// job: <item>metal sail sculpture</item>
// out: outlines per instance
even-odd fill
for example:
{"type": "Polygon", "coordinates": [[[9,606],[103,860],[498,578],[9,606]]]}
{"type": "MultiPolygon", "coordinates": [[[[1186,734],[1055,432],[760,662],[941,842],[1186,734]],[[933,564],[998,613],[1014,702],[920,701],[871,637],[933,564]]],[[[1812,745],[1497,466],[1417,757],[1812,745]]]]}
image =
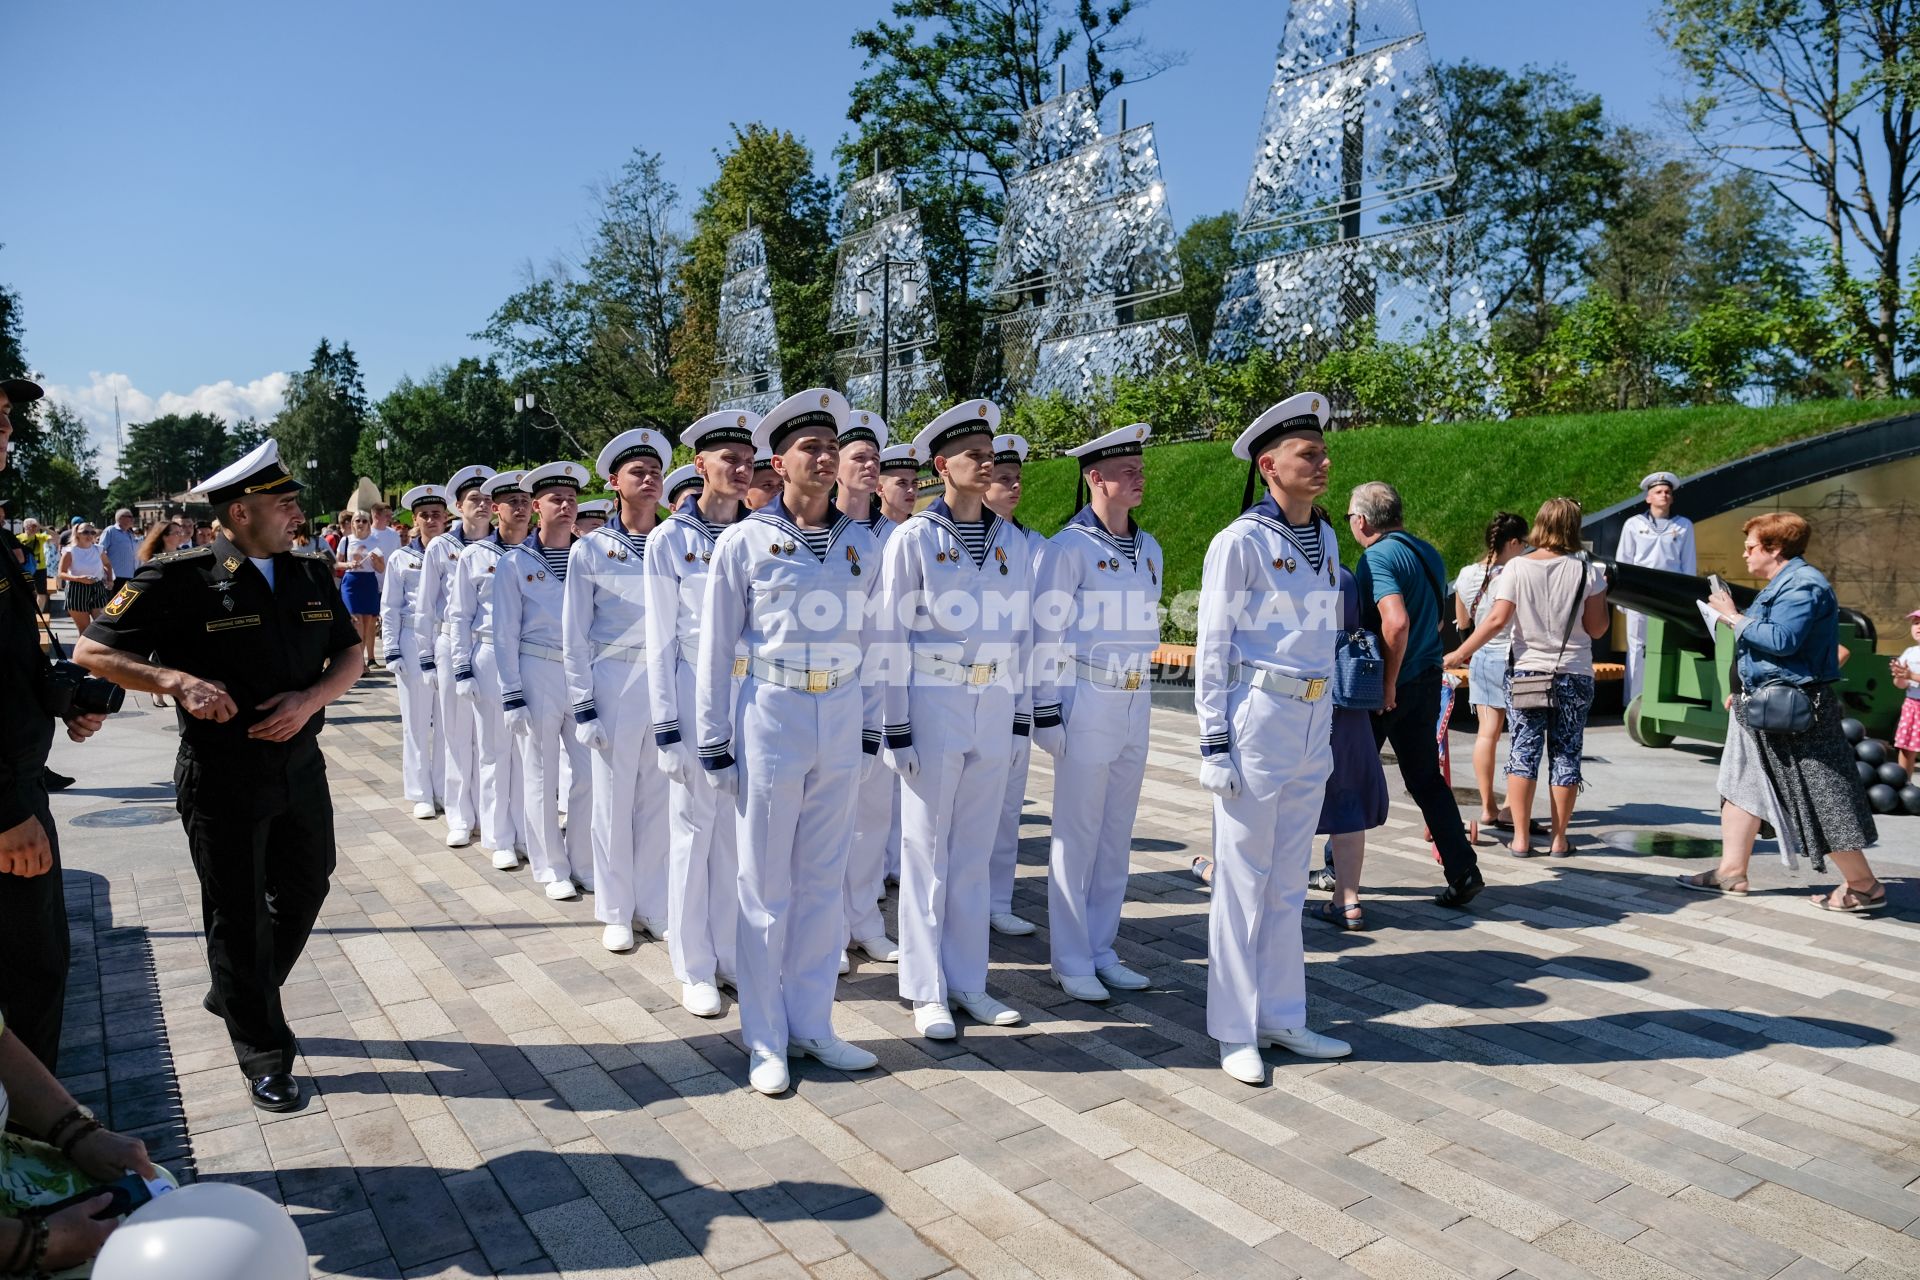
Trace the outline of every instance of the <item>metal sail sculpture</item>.
{"type": "Polygon", "coordinates": [[[1193,357],[1193,343],[1185,314],[1143,317],[1145,305],[1179,293],[1183,284],[1152,125],[1127,126],[1122,101],[1118,131],[1104,136],[1088,89],[1064,90],[1024,115],[1019,147],[1027,167],[1010,183],[990,287],[1008,310],[997,318],[1008,395],[1060,393],[1078,400],[1104,380],[1120,374],[1140,374],[1193,357]]]}
{"type": "Polygon", "coordinates": [[[1236,234],[1236,244],[1256,261],[1229,271],[1209,352],[1214,359],[1240,359],[1257,349],[1312,358],[1372,335],[1406,343],[1443,332],[1479,351],[1463,372],[1482,384],[1490,404],[1493,384],[1485,299],[1472,275],[1463,218],[1417,220],[1428,196],[1450,186],[1455,178],[1441,93],[1414,0],[1292,0],[1262,125],[1261,137],[1236,234]],[[1363,230],[1369,215],[1378,229],[1363,230]]]}
{"type": "Polygon", "coordinates": [[[765,242],[760,229],[751,226],[730,238],[725,257],[725,273],[720,293],[717,335],[719,374],[711,383],[711,396],[716,409],[743,409],[763,413],[784,399],[765,242]]]}
{"type": "Polygon", "coordinates": [[[852,183],[842,208],[842,233],[830,309],[829,330],[850,335],[850,345],[834,354],[837,378],[851,405],[885,413],[925,400],[946,400],[946,383],[937,346],[936,317],[925,265],[925,248],[918,209],[907,209],[895,170],[886,169],[852,183]],[[860,294],[869,293],[865,311],[861,311],[860,294]],[[875,289],[885,289],[885,297],[874,296],[875,289]]]}

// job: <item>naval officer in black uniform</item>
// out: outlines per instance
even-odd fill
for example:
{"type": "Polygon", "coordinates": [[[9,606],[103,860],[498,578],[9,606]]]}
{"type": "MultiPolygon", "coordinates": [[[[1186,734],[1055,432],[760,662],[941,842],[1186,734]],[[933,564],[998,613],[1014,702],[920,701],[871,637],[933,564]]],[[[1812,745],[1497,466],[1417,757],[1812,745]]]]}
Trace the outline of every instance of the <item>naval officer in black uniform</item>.
{"type": "Polygon", "coordinates": [[[296,495],[302,487],[281,465],[276,444],[270,440],[201,486],[224,531],[209,545],[154,558],[110,600],[81,642],[75,660],[128,689],[170,695],[179,710],[181,740],[175,774],[177,801],[201,885],[212,985],[206,1007],[224,1018],[255,1106],[274,1112],[301,1105],[301,1087],[291,1072],[296,1045],[281,1008],[280,988],[301,953],[326,894],[335,859],[333,816],[324,763],[316,741],[327,705],[354,684],[363,669],[359,641],[324,556],[291,551],[294,531],[304,518],[296,495]]]}

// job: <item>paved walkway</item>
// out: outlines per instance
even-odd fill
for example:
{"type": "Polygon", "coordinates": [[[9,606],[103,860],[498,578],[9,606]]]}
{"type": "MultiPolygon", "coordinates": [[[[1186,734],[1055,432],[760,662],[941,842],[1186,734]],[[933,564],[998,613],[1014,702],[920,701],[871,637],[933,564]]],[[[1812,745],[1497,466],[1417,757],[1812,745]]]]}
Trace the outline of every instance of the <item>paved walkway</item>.
{"type": "MultiPolygon", "coordinates": [[[[1046,935],[995,942],[994,989],[1026,1013],[1025,1027],[963,1030],[946,1045],[916,1039],[889,966],[859,963],[840,988],[839,1030],[880,1055],[881,1069],[851,1077],[797,1062],[797,1094],[769,1100],[747,1090],[735,1016],[700,1021],[680,1011],[664,946],[606,954],[587,902],[550,904],[523,873],[496,873],[398,803],[398,734],[390,685],[376,675],[340,704],[324,739],[338,813],[340,872],[319,929],[285,993],[318,1094],[301,1113],[275,1118],[250,1108],[219,1024],[198,1003],[206,986],[196,887],[171,808],[172,713],[141,709],[84,749],[63,745],[54,762],[83,779],[60,798],[77,965],[65,1066],[73,1085],[187,1176],[241,1181],[284,1201],[303,1228],[317,1275],[802,1278],[1307,1276],[1442,1277],[1884,1277],[1920,1275],[1920,914],[1910,885],[1895,885],[1904,911],[1874,922],[1819,914],[1770,858],[1750,900],[1707,900],[1672,889],[1666,877],[1699,864],[1609,851],[1626,832],[1605,816],[1641,800],[1627,765],[1596,767],[1587,850],[1570,862],[1486,857],[1489,890],[1468,917],[1429,905],[1438,871],[1404,802],[1369,852],[1369,932],[1306,929],[1313,1021],[1355,1042],[1353,1062],[1307,1065],[1276,1054],[1273,1087],[1251,1090],[1224,1077],[1204,1031],[1205,895],[1184,870],[1210,829],[1205,796],[1192,784],[1190,720],[1159,712],[1120,950],[1155,989],[1101,1008],[1072,1002],[1046,980],[1046,935]]],[[[1017,909],[1043,920],[1049,774],[1036,754],[1017,909]]],[[[1678,755],[1652,757],[1660,772],[1712,770],[1678,755]]],[[[1888,833],[1913,851],[1920,819],[1888,833]]]]}

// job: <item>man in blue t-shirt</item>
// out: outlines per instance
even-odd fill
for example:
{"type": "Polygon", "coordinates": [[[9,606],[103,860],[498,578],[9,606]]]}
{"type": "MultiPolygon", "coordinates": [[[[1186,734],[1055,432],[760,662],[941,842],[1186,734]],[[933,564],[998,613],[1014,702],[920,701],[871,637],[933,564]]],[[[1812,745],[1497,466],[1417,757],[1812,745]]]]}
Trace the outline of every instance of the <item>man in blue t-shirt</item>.
{"type": "Polygon", "coordinates": [[[1404,531],[1401,498],[1389,484],[1372,482],[1357,487],[1348,500],[1348,526],[1364,550],[1354,570],[1362,605],[1363,624],[1380,634],[1385,660],[1385,707],[1372,719],[1376,745],[1391,740],[1406,789],[1421,810],[1442,860],[1449,887],[1435,899],[1444,906],[1464,907],[1485,886],[1452,791],[1440,769],[1437,730],[1441,698],[1442,654],[1441,629],[1447,577],[1443,559],[1432,545],[1404,531]]]}

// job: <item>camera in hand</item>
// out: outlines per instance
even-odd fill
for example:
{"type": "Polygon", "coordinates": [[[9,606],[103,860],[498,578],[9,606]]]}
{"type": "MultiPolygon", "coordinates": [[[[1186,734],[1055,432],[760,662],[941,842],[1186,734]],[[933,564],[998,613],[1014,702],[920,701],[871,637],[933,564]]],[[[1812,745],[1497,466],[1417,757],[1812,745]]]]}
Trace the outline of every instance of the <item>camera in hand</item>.
{"type": "Polygon", "coordinates": [[[91,675],[85,668],[69,660],[57,659],[50,664],[48,671],[46,703],[48,712],[55,717],[64,719],[79,715],[108,715],[120,710],[125,700],[125,690],[111,681],[91,675]]]}

